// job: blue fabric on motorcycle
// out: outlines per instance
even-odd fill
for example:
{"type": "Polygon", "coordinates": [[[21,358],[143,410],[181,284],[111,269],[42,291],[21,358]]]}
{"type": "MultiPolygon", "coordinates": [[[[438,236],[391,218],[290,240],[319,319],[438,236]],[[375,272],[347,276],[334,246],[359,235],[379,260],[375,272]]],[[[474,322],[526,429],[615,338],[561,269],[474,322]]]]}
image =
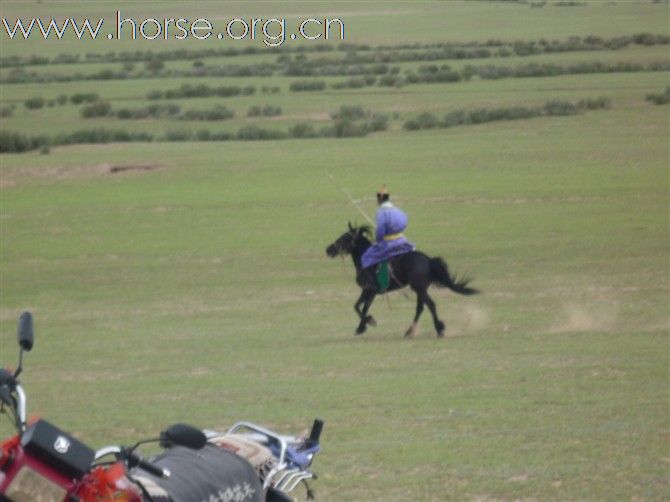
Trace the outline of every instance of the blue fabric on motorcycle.
{"type": "Polygon", "coordinates": [[[193,450],[183,447],[176,446],[151,459],[152,463],[169,470],[171,474],[168,479],[161,479],[139,468],[133,469],[130,474],[142,483],[142,478],[149,479],[169,493],[170,499],[151,497],[157,502],[171,501],[176,502],[187,502],[217,500],[230,500],[256,502],[264,501],[264,493],[255,469],[244,459],[228,451],[212,445],[207,445],[199,450],[193,450]]]}
{"type": "MultiPolygon", "coordinates": [[[[286,460],[290,467],[296,467],[302,470],[307,469],[311,464],[314,455],[320,451],[320,444],[315,445],[307,448],[301,448],[301,449],[290,446],[287,447],[286,452],[286,460]]],[[[269,447],[277,458],[280,454],[280,447],[275,445],[269,447]]]]}

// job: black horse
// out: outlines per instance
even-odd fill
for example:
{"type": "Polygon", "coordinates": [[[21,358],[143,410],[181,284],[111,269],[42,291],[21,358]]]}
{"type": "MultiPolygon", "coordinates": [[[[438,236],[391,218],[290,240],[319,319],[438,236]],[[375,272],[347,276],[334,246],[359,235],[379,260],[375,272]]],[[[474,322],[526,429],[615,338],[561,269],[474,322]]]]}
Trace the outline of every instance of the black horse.
{"type": "MultiPolygon", "coordinates": [[[[448,288],[457,293],[464,295],[472,295],[480,292],[476,289],[468,287],[469,279],[458,279],[450,275],[446,264],[443,259],[438,257],[432,258],[419,251],[412,251],[389,260],[390,282],[387,291],[392,291],[409,285],[417,295],[416,314],[412,324],[405,334],[406,337],[415,336],[417,329],[417,324],[425,305],[427,305],[433,317],[434,324],[438,337],[444,337],[445,324],[437,317],[435,304],[427,291],[431,284],[448,288]]],[[[362,290],[361,294],[354,307],[361,320],[355,334],[364,334],[368,324],[375,327],[376,323],[372,316],[368,315],[368,311],[375,297],[379,292],[374,267],[361,269],[361,256],[370,245],[371,230],[369,226],[353,227],[349,222],[349,230],[327,247],[326,254],[331,257],[347,254],[351,255],[356,269],[356,281],[362,290]]]]}

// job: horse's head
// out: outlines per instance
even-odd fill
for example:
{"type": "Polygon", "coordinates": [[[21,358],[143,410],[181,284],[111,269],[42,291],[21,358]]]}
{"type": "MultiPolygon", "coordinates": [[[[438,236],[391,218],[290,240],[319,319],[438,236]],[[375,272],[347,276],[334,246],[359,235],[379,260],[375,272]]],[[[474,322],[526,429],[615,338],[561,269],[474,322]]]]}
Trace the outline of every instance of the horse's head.
{"type": "Polygon", "coordinates": [[[370,226],[353,227],[350,222],[348,225],[349,229],[334,242],[327,247],[326,250],[327,255],[332,258],[341,255],[350,254],[363,242],[370,243],[367,238],[370,234],[370,226]]]}

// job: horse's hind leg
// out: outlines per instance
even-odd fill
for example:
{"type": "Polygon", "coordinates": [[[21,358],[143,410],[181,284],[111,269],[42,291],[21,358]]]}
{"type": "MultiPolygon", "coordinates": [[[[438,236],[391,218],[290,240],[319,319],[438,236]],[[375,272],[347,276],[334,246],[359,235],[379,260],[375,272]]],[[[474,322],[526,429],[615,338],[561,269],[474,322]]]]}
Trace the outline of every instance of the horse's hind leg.
{"type": "Polygon", "coordinates": [[[363,334],[366,330],[367,324],[377,325],[372,317],[367,315],[369,309],[376,294],[375,290],[364,289],[359,299],[356,303],[355,308],[359,314],[360,322],[356,332],[357,336],[363,334]],[[361,304],[363,304],[363,308],[359,309],[361,304]]]}
{"type": "Polygon", "coordinates": [[[445,324],[437,317],[436,307],[434,302],[427,292],[424,292],[423,297],[423,301],[428,307],[431,313],[433,318],[434,324],[438,337],[443,337],[445,333],[445,324]]]}

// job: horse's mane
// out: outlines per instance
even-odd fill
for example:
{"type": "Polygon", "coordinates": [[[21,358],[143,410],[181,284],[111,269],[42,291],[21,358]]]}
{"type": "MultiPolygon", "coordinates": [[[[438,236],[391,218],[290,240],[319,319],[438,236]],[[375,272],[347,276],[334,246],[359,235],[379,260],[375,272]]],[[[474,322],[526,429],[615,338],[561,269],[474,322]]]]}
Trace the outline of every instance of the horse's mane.
{"type": "Polygon", "coordinates": [[[372,237],[372,229],[370,225],[362,225],[358,227],[356,227],[363,236],[370,238],[372,237]]]}

